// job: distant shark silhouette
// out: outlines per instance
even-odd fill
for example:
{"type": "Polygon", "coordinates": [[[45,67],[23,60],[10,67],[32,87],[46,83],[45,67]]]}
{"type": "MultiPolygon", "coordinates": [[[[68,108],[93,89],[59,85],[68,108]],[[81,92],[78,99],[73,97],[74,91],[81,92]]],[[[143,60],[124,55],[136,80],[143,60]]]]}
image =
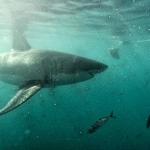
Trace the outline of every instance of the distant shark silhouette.
{"type": "Polygon", "coordinates": [[[47,50],[40,50],[32,49],[23,35],[19,30],[13,30],[13,41],[12,48],[11,52],[4,53],[0,54],[0,80],[1,80],[7,83],[12,84],[19,86],[19,89],[15,96],[0,110],[0,115],[4,114],[12,110],[20,105],[26,101],[43,87],[55,86],[71,84],[87,80],[93,78],[96,73],[99,73],[107,69],[108,66],[102,63],[78,56],[65,53],[47,50]]]}

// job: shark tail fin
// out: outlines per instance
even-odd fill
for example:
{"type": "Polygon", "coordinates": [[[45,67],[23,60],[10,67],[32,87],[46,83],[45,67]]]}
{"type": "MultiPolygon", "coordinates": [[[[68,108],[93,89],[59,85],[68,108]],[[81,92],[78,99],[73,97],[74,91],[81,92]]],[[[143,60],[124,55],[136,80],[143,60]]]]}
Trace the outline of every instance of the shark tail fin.
{"type": "Polygon", "coordinates": [[[118,119],[114,116],[113,115],[113,109],[110,114],[110,117],[113,118],[118,119]]]}

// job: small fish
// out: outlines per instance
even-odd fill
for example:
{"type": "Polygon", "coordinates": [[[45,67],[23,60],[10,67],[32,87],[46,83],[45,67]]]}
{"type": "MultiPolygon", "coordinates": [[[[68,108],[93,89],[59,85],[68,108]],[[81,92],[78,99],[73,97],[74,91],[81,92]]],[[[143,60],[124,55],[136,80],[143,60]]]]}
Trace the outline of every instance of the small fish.
{"type": "Polygon", "coordinates": [[[129,138],[128,134],[125,135],[126,139],[130,139],[129,138]]]}
{"type": "Polygon", "coordinates": [[[147,121],[147,126],[146,124],[147,130],[150,126],[150,114],[147,121]]]}
{"type": "Polygon", "coordinates": [[[137,134],[136,137],[138,139],[142,137],[143,133],[142,131],[141,133],[137,134]]]}
{"type": "Polygon", "coordinates": [[[115,115],[114,117],[113,115],[113,111],[111,111],[110,115],[105,117],[101,118],[97,121],[88,129],[87,133],[92,133],[97,129],[103,125],[103,124],[107,122],[109,118],[115,118],[116,119],[115,115]]]}
{"type": "Polygon", "coordinates": [[[110,48],[109,51],[110,54],[113,58],[118,59],[120,58],[118,51],[119,51],[119,48],[110,48]]]}

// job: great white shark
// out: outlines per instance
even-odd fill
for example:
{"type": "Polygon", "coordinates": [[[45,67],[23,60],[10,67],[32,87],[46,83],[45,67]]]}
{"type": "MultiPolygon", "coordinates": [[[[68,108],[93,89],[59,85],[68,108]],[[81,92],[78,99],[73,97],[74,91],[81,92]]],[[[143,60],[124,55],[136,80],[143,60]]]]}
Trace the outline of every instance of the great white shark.
{"type": "Polygon", "coordinates": [[[0,116],[14,109],[26,101],[37,92],[42,88],[53,86],[66,85],[84,81],[93,78],[95,74],[99,73],[107,69],[108,66],[102,63],[86,58],[70,54],[61,52],[46,50],[39,50],[31,48],[29,44],[22,33],[18,30],[13,30],[13,39],[12,48],[10,52],[2,53],[0,55],[0,80],[1,80],[7,83],[19,86],[18,92],[16,94],[0,111],[0,116]]]}

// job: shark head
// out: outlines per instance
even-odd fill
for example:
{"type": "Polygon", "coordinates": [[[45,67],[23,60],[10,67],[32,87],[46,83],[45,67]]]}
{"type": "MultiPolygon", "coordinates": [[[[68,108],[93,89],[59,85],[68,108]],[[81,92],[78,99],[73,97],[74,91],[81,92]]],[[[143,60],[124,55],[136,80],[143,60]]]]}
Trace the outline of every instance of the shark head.
{"type": "Polygon", "coordinates": [[[102,63],[89,59],[81,57],[76,57],[75,61],[72,66],[73,71],[77,77],[78,82],[80,81],[78,80],[83,81],[93,78],[95,74],[100,73],[104,71],[108,68],[108,66],[102,63]]]}
{"type": "MultiPolygon", "coordinates": [[[[57,69],[55,73],[54,71],[55,69],[49,71],[50,73],[50,75],[52,75],[52,78],[54,85],[60,85],[71,84],[81,82],[93,78],[95,74],[100,73],[106,70],[108,66],[102,63],[86,58],[78,56],[65,54],[65,56],[64,57],[64,53],[59,53],[58,57],[54,57],[56,58],[55,63],[57,67],[57,69]],[[51,74],[53,72],[54,76],[51,74]],[[62,58],[64,59],[61,59],[62,58]]],[[[50,56],[52,56],[51,54],[50,56]]],[[[55,66],[54,68],[56,68],[55,66]]]]}
{"type": "Polygon", "coordinates": [[[89,59],[81,57],[77,57],[73,66],[75,71],[76,71],[80,72],[79,71],[88,73],[94,76],[95,74],[100,73],[104,71],[108,68],[108,66],[102,63],[89,59]]]}

